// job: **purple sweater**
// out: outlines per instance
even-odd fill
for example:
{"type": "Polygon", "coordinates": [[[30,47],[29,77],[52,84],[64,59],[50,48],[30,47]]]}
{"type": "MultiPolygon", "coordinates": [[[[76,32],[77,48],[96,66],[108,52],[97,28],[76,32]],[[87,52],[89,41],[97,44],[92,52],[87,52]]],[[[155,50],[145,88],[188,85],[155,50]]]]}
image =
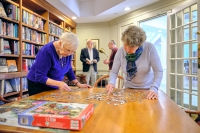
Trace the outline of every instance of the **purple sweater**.
{"type": "MultiPolygon", "coordinates": [[[[61,61],[59,61],[59,57],[53,44],[53,42],[51,42],[47,44],[40,49],[36,57],[35,61],[30,70],[27,76],[28,79],[34,82],[38,82],[44,84],[46,84],[47,79],[50,78],[54,80],[61,81],[63,80],[65,73],[66,75],[70,81],[76,79],[73,70],[71,66],[71,56],[64,57],[62,58],[62,62],[64,65],[63,69],[60,64],[61,64],[61,61]]],[[[53,86],[50,87],[54,88],[58,88],[59,87],[53,86]]]]}

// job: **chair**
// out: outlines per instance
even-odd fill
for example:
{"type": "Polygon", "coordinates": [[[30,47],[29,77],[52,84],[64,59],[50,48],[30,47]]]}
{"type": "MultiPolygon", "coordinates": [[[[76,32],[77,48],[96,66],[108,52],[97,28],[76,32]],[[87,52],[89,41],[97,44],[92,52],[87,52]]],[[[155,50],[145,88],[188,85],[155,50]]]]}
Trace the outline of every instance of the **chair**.
{"type": "MultiPolygon", "coordinates": [[[[102,76],[95,82],[93,87],[98,87],[99,84],[102,89],[103,85],[102,87],[102,81],[104,81],[104,86],[105,85],[109,82],[105,82],[106,81],[107,81],[109,77],[108,73],[107,75],[102,76]]],[[[122,76],[118,76],[117,79],[118,79],[117,82],[116,86],[114,87],[119,88],[123,88],[119,86],[122,85],[123,87],[124,82],[124,78],[122,76]]]]}
{"type": "Polygon", "coordinates": [[[77,77],[79,82],[86,84],[87,84],[86,77],[86,75],[82,74],[77,74],[76,77],[77,77]]]}
{"type": "Polygon", "coordinates": [[[195,119],[195,120],[200,127],[200,111],[190,110],[185,110],[186,114],[187,112],[192,118],[192,114],[196,114],[197,116],[195,119]]]}

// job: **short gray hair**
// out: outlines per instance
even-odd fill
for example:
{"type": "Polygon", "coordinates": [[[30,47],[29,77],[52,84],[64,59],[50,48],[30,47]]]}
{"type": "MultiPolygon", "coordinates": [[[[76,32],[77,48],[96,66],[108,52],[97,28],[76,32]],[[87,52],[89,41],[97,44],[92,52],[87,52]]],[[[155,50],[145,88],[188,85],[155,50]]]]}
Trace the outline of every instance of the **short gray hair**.
{"type": "Polygon", "coordinates": [[[137,46],[139,47],[143,44],[146,39],[146,35],[145,31],[141,28],[137,26],[129,26],[122,34],[121,40],[127,44],[129,46],[134,47],[132,46],[137,46]]]}
{"type": "Polygon", "coordinates": [[[110,40],[110,41],[112,44],[116,45],[116,44],[114,40],[110,40]]]}
{"type": "Polygon", "coordinates": [[[77,48],[79,44],[79,41],[77,35],[71,32],[65,32],[64,34],[63,32],[59,39],[62,43],[64,45],[69,45],[75,48],[77,48]]]}
{"type": "Polygon", "coordinates": [[[94,42],[90,39],[89,38],[86,42],[87,46],[89,42],[93,42],[92,43],[94,42]]]}

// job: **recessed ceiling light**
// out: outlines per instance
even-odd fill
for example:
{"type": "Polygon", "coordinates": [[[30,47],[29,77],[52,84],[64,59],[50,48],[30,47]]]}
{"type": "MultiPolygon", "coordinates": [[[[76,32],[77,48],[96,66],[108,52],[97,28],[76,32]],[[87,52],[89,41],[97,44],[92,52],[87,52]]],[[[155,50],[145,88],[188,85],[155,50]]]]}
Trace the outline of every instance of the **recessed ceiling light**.
{"type": "Polygon", "coordinates": [[[74,15],[72,18],[73,19],[77,19],[74,15]]]}
{"type": "Polygon", "coordinates": [[[131,8],[127,7],[123,9],[126,11],[131,10],[129,9],[131,8]]]}

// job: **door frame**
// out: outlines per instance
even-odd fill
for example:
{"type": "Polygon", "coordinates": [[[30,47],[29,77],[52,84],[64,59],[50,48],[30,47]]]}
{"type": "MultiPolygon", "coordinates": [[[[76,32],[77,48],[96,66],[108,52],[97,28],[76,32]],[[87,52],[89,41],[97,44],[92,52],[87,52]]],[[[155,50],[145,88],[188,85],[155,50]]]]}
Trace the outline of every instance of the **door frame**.
{"type": "MultiPolygon", "coordinates": [[[[171,41],[170,30],[170,15],[171,15],[180,11],[185,8],[189,7],[194,4],[197,3],[197,13],[198,15],[196,16],[200,16],[200,1],[198,0],[190,0],[186,1],[181,4],[175,8],[173,8],[171,13],[168,13],[167,18],[167,30],[168,28],[167,35],[167,39],[168,37],[167,42],[168,46],[167,47],[167,58],[168,56],[167,64],[169,65],[167,65],[169,72],[168,70],[167,77],[167,91],[166,91],[169,96],[170,96],[170,71],[171,73],[170,68],[171,70],[170,62],[171,64],[170,59],[170,45],[168,44],[171,44],[170,39],[171,41]]],[[[199,89],[200,85],[199,86],[200,82],[200,78],[199,78],[198,78],[197,85],[198,86],[197,89],[198,97],[197,95],[198,106],[197,104],[197,109],[200,110],[200,87],[199,89]]],[[[197,30],[200,31],[200,17],[198,17],[197,20],[197,30]]],[[[198,35],[197,38],[197,45],[199,44],[200,46],[200,35],[198,35]]],[[[198,77],[199,77],[200,77],[200,70],[199,68],[197,72],[198,77]]],[[[176,100],[177,96],[175,93],[175,98],[176,100]]],[[[188,103],[191,104],[191,103],[192,102],[188,103]]],[[[191,98],[190,99],[191,101],[191,98]]],[[[182,100],[183,102],[183,99],[182,100]]]]}

